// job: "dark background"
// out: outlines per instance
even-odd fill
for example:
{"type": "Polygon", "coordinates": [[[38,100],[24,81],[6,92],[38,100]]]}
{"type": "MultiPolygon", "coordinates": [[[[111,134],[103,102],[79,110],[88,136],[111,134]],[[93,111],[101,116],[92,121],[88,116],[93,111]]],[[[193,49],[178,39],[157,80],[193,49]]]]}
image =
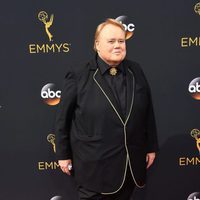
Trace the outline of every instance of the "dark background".
{"type": "Polygon", "coordinates": [[[43,86],[49,83],[54,83],[60,90],[67,67],[76,61],[88,60],[94,55],[93,48],[93,39],[96,26],[107,18],[114,18],[124,15],[128,17],[128,22],[133,23],[135,27],[134,36],[127,41],[128,58],[140,63],[151,86],[157,124],[160,149],[157,159],[153,167],[149,170],[147,188],[136,190],[133,196],[135,200],[186,200],[189,195],[194,192],[200,192],[199,175],[199,168],[200,164],[179,166],[179,157],[196,157],[200,159],[194,138],[190,137],[190,131],[195,128],[200,129],[199,107],[200,102],[192,98],[188,90],[188,85],[194,78],[199,77],[199,45],[186,48],[181,48],[181,37],[199,37],[200,16],[194,12],[194,7],[199,1],[190,0],[162,1],[158,0],[152,1],[131,0],[117,1],[92,1],[36,0],[28,1],[24,0],[16,1],[1,1],[0,14],[1,35],[0,48],[0,132],[1,136],[0,145],[1,162],[0,167],[0,199],[11,200],[15,199],[26,200],[49,200],[55,196],[61,196],[63,200],[78,200],[73,179],[63,174],[59,168],[53,169],[49,167],[43,170],[38,170],[38,162],[52,162],[56,161],[52,146],[47,140],[47,135],[54,132],[54,123],[57,106],[50,106],[44,103],[40,93],[43,86]],[[70,52],[56,52],[29,54],[29,44],[54,44],[69,43],[70,52]],[[44,26],[37,16],[42,10],[47,12],[49,17],[54,14],[53,24],[49,29],[53,36],[53,41],[49,42],[44,26]]]}

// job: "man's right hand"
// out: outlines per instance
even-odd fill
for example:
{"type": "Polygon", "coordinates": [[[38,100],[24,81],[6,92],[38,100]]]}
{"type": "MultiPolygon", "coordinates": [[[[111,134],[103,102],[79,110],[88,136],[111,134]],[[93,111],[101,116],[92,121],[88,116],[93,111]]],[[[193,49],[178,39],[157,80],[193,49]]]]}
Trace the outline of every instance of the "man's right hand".
{"type": "Polygon", "coordinates": [[[69,165],[73,166],[72,165],[72,160],[70,159],[66,160],[59,160],[58,163],[60,167],[63,172],[69,175],[71,175],[69,168],[69,165]]]}

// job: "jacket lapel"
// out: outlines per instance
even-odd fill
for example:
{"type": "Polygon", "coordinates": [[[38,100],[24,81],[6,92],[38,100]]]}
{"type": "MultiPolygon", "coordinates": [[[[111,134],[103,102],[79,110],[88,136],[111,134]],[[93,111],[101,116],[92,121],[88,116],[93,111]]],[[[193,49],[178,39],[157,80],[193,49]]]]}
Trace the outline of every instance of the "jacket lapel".
{"type": "Polygon", "coordinates": [[[128,120],[132,110],[134,98],[135,83],[135,79],[133,73],[129,68],[129,63],[125,60],[124,62],[126,73],[127,94],[127,97],[126,102],[127,100],[126,109],[126,117],[123,117],[123,114],[119,104],[116,99],[111,89],[108,85],[106,81],[102,76],[97,66],[96,61],[95,59],[89,63],[91,70],[94,70],[93,79],[98,86],[101,91],[112,107],[122,123],[125,124],[126,124],[128,120]]]}
{"type": "Polygon", "coordinates": [[[97,68],[93,76],[93,78],[96,83],[108,101],[112,107],[122,123],[124,123],[123,118],[123,116],[120,106],[117,101],[111,89],[108,85],[106,81],[102,76],[98,68],[97,68]]]}
{"type": "Polygon", "coordinates": [[[130,70],[128,66],[126,66],[126,77],[127,93],[127,97],[126,102],[127,100],[126,109],[126,118],[125,122],[126,124],[132,111],[133,104],[134,100],[135,84],[135,80],[133,72],[130,70]]]}

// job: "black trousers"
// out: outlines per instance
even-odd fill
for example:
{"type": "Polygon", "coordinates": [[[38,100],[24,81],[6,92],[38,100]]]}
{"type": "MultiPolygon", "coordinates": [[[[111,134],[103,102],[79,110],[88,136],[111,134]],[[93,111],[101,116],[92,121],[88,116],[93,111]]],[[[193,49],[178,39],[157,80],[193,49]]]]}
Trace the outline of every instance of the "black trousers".
{"type": "Polygon", "coordinates": [[[114,194],[105,195],[97,193],[93,191],[87,190],[89,189],[84,188],[81,186],[78,187],[79,199],[80,200],[130,200],[131,197],[134,189],[135,188],[135,184],[132,177],[129,167],[128,167],[125,181],[122,188],[116,193],[114,194]]]}

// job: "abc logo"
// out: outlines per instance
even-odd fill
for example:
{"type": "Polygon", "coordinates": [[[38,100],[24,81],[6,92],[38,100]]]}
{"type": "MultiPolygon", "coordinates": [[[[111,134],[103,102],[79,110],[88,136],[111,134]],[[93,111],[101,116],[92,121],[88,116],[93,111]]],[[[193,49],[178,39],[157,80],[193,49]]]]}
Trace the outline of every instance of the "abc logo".
{"type": "Polygon", "coordinates": [[[51,83],[46,84],[42,89],[41,92],[41,96],[46,104],[53,106],[58,104],[60,101],[61,95],[61,91],[56,89],[55,84],[51,83]]]}
{"type": "Polygon", "coordinates": [[[190,194],[188,198],[186,199],[189,200],[200,200],[200,193],[199,192],[195,192],[191,194],[190,194]]]}
{"type": "Polygon", "coordinates": [[[123,24],[124,27],[126,31],[131,32],[133,32],[135,28],[134,24],[131,23],[127,25],[125,24],[123,24]]]}
{"type": "Polygon", "coordinates": [[[131,36],[132,38],[133,32],[135,29],[135,25],[132,23],[128,23],[128,17],[126,16],[120,16],[115,19],[120,22],[124,26],[126,33],[126,39],[129,39],[131,36]]]}
{"type": "Polygon", "coordinates": [[[200,100],[200,78],[199,77],[194,79],[190,82],[189,87],[188,89],[191,94],[192,97],[197,100],[200,100]]]}
{"type": "Polygon", "coordinates": [[[55,196],[50,199],[51,200],[62,200],[62,197],[60,196],[55,196]]]}

